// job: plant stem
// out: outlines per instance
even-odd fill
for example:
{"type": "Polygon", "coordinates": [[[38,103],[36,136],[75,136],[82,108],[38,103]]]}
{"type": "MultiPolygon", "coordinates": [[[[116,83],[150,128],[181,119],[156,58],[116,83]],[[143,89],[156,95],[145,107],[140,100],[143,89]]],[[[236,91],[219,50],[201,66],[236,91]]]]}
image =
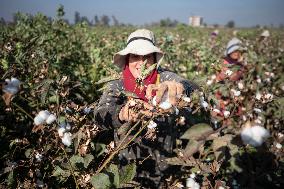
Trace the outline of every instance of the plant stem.
{"type": "Polygon", "coordinates": [[[150,120],[144,125],[143,125],[137,133],[123,146],[122,145],[125,141],[127,138],[127,137],[131,132],[141,121],[138,121],[127,133],[123,139],[119,144],[117,147],[109,156],[98,169],[95,174],[96,174],[100,173],[103,169],[109,162],[114,156],[116,154],[121,150],[125,148],[137,137],[148,124],[150,121],[150,120]]]}
{"type": "Polygon", "coordinates": [[[74,179],[76,185],[76,189],[79,189],[79,184],[78,186],[77,180],[74,173],[74,170],[71,163],[65,150],[63,147],[61,147],[64,152],[65,155],[67,159],[70,166],[71,172],[74,179]]]}
{"type": "Polygon", "coordinates": [[[12,102],[13,105],[15,106],[21,111],[27,115],[27,116],[33,120],[34,120],[34,118],[22,108],[18,105],[16,103],[12,102]]]}

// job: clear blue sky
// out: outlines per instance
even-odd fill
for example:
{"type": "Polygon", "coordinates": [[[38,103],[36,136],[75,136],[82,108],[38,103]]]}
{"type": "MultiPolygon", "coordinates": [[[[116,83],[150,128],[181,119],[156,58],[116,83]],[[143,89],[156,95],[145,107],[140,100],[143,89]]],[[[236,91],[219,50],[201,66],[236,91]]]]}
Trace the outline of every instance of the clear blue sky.
{"type": "Polygon", "coordinates": [[[130,23],[136,25],[141,25],[147,23],[156,22],[161,19],[168,18],[175,19],[183,23],[188,23],[188,17],[194,15],[198,15],[202,16],[207,24],[225,24],[230,20],[234,20],[237,26],[241,26],[270,25],[279,26],[279,24],[284,24],[284,0],[76,0],[0,0],[0,16],[11,21],[13,13],[19,11],[21,12],[34,14],[40,12],[48,16],[54,17],[56,14],[56,10],[60,3],[62,4],[66,13],[65,17],[72,23],[74,22],[74,15],[75,11],[79,11],[81,16],[87,16],[91,21],[95,15],[101,16],[106,15],[110,16],[114,15],[121,23],[130,23]]]}

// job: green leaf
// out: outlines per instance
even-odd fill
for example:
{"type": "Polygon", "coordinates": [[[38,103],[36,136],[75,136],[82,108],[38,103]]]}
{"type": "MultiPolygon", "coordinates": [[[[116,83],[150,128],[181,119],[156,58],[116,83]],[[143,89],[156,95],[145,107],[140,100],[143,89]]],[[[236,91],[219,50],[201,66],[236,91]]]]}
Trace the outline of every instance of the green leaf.
{"type": "Polygon", "coordinates": [[[95,150],[97,154],[96,157],[98,157],[102,155],[105,151],[106,147],[106,145],[102,143],[96,143],[95,146],[95,150]]]}
{"type": "Polygon", "coordinates": [[[111,183],[108,175],[103,173],[100,173],[91,177],[91,181],[90,181],[94,188],[95,187],[97,189],[106,189],[111,188],[111,183]]]}
{"type": "Polygon", "coordinates": [[[82,169],[84,166],[84,158],[78,155],[73,155],[70,159],[70,160],[72,167],[76,169],[76,168],[78,169],[82,169]]]}
{"type": "Polygon", "coordinates": [[[180,138],[182,139],[195,140],[203,140],[207,138],[208,136],[214,132],[210,125],[204,123],[201,123],[197,124],[188,129],[180,138]]]}
{"type": "Polygon", "coordinates": [[[183,151],[184,155],[188,157],[189,156],[191,156],[198,151],[201,145],[205,143],[204,142],[193,140],[189,140],[189,141],[186,147],[183,151]]]}
{"type": "Polygon", "coordinates": [[[113,185],[117,188],[118,188],[120,183],[120,178],[118,177],[120,177],[117,165],[113,164],[110,164],[110,165],[107,169],[106,171],[112,173],[111,175],[109,174],[108,174],[110,178],[112,178],[111,180],[113,181],[113,185]]]}
{"type": "Polygon", "coordinates": [[[91,154],[87,154],[84,158],[84,167],[87,168],[90,163],[94,158],[95,157],[91,154]]]}
{"type": "Polygon", "coordinates": [[[52,174],[52,176],[57,177],[59,177],[60,181],[63,177],[63,181],[66,177],[67,179],[71,174],[72,173],[68,170],[63,170],[60,166],[56,166],[53,171],[52,174]]]}
{"type": "Polygon", "coordinates": [[[9,188],[14,188],[16,183],[14,182],[16,182],[15,179],[15,175],[13,169],[9,174],[7,180],[9,188]]]}
{"type": "MultiPolygon", "coordinates": [[[[144,79],[157,67],[157,63],[154,64],[150,66],[149,66],[146,70],[144,65],[143,67],[144,63],[141,68],[141,75],[142,79],[144,79]]],[[[146,65],[146,62],[145,64],[146,65]]]]}
{"type": "Polygon", "coordinates": [[[219,161],[224,159],[226,154],[225,154],[228,144],[232,139],[232,135],[225,135],[221,137],[219,137],[213,140],[212,147],[213,151],[214,151],[215,158],[218,162],[219,161]]]}
{"type": "Polygon", "coordinates": [[[29,150],[28,148],[25,152],[26,159],[27,157],[28,159],[31,155],[32,149],[30,148],[29,150]]]}
{"type": "Polygon", "coordinates": [[[131,163],[131,164],[126,165],[120,173],[120,184],[125,184],[131,181],[135,177],[136,171],[136,165],[135,163],[131,163]]]}

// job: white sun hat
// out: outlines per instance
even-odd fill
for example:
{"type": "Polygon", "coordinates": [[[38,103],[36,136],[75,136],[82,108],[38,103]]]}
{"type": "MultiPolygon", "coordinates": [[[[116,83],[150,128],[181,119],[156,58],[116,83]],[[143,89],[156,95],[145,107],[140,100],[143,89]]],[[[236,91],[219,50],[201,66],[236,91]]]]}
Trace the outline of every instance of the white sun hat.
{"type": "Polygon", "coordinates": [[[158,67],[161,62],[164,54],[159,48],[155,46],[155,38],[153,32],[149,30],[145,29],[139,29],[130,34],[127,40],[127,44],[126,48],[118,52],[114,55],[113,61],[119,68],[123,69],[126,62],[126,55],[130,54],[141,55],[145,55],[153,53],[155,53],[156,57],[156,60],[158,64],[158,67]]]}
{"type": "Polygon", "coordinates": [[[268,30],[264,30],[261,34],[262,37],[269,37],[270,35],[269,31],[268,30]]]}
{"type": "Polygon", "coordinates": [[[239,50],[239,51],[243,51],[246,49],[243,46],[242,42],[237,38],[234,37],[234,38],[229,41],[226,48],[224,55],[227,56],[233,52],[239,50]]]}

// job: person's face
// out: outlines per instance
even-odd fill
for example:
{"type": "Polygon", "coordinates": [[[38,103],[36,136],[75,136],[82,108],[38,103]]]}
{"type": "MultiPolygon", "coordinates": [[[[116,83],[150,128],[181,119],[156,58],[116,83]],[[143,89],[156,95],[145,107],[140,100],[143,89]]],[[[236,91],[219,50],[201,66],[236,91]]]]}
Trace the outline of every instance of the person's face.
{"type": "Polygon", "coordinates": [[[237,51],[232,52],[229,56],[230,56],[231,59],[235,60],[239,60],[241,57],[241,52],[237,50],[237,51]]]}
{"type": "Polygon", "coordinates": [[[135,78],[139,78],[137,77],[141,76],[141,67],[145,60],[147,60],[146,64],[146,68],[147,68],[153,64],[154,64],[154,55],[152,52],[151,54],[145,55],[140,55],[130,54],[129,57],[129,69],[132,74],[134,77],[135,78]]]}

